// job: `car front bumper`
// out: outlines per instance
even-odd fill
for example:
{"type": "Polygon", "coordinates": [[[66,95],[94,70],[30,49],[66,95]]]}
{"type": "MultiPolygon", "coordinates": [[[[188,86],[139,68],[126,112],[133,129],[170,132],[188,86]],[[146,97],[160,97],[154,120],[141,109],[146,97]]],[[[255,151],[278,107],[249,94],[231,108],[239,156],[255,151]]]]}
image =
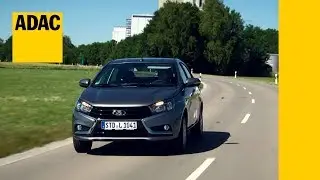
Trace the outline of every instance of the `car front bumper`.
{"type": "Polygon", "coordinates": [[[75,139],[87,141],[103,141],[126,140],[138,140],[157,141],[170,140],[178,137],[178,135],[181,123],[181,114],[176,111],[172,111],[158,114],[142,119],[131,119],[127,120],[119,119],[96,119],[80,112],[74,111],[73,114],[73,121],[72,125],[73,135],[75,139]],[[114,130],[110,131],[101,129],[101,121],[136,121],[139,127],[135,130],[114,130]],[[170,129],[166,131],[163,128],[164,125],[169,125],[170,129]],[[78,124],[82,126],[81,130],[76,129],[78,124]]]}

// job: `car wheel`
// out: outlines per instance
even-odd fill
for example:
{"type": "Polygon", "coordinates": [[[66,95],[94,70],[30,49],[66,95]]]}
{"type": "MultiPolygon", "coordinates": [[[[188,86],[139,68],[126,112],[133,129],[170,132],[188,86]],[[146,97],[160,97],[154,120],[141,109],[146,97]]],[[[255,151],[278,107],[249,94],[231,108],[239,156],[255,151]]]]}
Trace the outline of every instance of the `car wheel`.
{"type": "Polygon", "coordinates": [[[193,134],[196,136],[201,137],[203,134],[203,112],[201,109],[201,112],[199,114],[199,118],[197,123],[193,128],[193,134]]]}
{"type": "Polygon", "coordinates": [[[74,148],[77,153],[86,153],[90,151],[92,146],[92,141],[84,141],[78,140],[74,138],[73,137],[73,142],[74,148]]]}
{"type": "Polygon", "coordinates": [[[186,150],[187,142],[187,122],[185,117],[183,117],[181,124],[181,125],[178,137],[176,139],[172,140],[171,139],[171,144],[169,148],[173,148],[173,153],[177,154],[182,153],[186,150]]]}

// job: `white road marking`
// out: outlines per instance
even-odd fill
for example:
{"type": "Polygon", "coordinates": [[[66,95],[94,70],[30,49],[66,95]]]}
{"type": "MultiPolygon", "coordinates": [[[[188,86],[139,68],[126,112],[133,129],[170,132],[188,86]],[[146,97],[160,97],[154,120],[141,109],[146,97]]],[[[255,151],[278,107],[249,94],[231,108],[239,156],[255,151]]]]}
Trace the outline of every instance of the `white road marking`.
{"type": "Polygon", "coordinates": [[[255,99],[252,99],[252,103],[254,104],[255,103],[255,99]]]}
{"type": "Polygon", "coordinates": [[[20,153],[5,157],[0,159],[0,166],[2,166],[14,163],[18,161],[19,161],[30,158],[34,156],[40,155],[40,154],[54,150],[62,147],[65,146],[72,144],[72,138],[68,138],[68,139],[63,140],[50,143],[42,147],[37,147],[33,149],[20,153]]]}
{"type": "Polygon", "coordinates": [[[248,115],[247,113],[241,122],[243,124],[247,122],[250,116],[249,112],[248,115]]]}
{"type": "Polygon", "coordinates": [[[234,82],[229,82],[232,84],[234,82]]]}
{"type": "Polygon", "coordinates": [[[244,90],[246,90],[246,87],[243,87],[244,90]]]}
{"type": "Polygon", "coordinates": [[[209,166],[214,160],[215,162],[215,158],[207,158],[194,172],[190,175],[189,176],[186,180],[196,180],[209,166]]]}
{"type": "Polygon", "coordinates": [[[249,92],[250,95],[253,93],[249,92]]]}

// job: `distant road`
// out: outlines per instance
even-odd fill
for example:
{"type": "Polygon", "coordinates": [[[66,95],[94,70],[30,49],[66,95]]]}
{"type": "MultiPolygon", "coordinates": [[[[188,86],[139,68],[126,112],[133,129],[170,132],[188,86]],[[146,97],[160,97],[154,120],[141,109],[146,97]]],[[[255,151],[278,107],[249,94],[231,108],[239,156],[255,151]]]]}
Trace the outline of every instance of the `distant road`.
{"type": "Polygon", "coordinates": [[[276,87],[223,77],[203,76],[202,79],[206,85],[203,94],[205,105],[204,117],[205,135],[202,141],[189,143],[188,152],[184,155],[173,156],[160,153],[163,147],[151,144],[140,143],[136,144],[112,143],[94,143],[94,151],[89,154],[75,154],[71,143],[57,149],[23,160],[7,165],[0,166],[0,180],[119,180],[196,180],[210,180],[214,179],[221,180],[278,180],[277,154],[278,148],[277,136],[278,110],[278,91],[276,87]]]}

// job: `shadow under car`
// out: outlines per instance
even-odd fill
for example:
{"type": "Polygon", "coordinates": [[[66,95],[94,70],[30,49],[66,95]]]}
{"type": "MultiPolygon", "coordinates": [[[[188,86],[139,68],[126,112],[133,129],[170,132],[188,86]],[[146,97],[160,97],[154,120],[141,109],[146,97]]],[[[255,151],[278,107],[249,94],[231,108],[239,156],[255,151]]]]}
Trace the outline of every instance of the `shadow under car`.
{"type": "MultiPolygon", "coordinates": [[[[114,141],[98,148],[92,149],[88,154],[92,155],[103,156],[107,156],[111,155],[116,156],[163,156],[178,155],[172,153],[169,146],[167,146],[166,142],[159,142],[137,141],[114,141]]],[[[230,138],[230,133],[226,132],[203,131],[203,137],[199,139],[196,137],[189,136],[188,142],[186,150],[184,154],[193,154],[206,152],[217,148],[226,142],[230,138]]]]}

